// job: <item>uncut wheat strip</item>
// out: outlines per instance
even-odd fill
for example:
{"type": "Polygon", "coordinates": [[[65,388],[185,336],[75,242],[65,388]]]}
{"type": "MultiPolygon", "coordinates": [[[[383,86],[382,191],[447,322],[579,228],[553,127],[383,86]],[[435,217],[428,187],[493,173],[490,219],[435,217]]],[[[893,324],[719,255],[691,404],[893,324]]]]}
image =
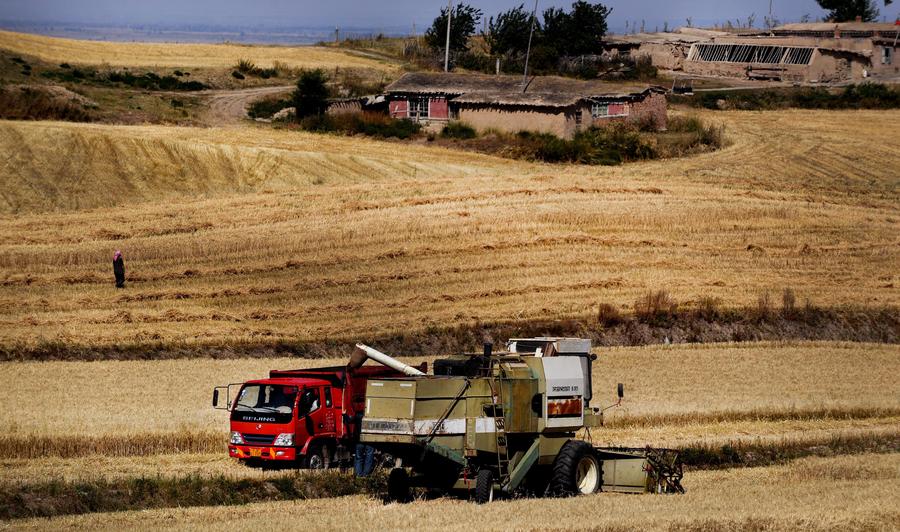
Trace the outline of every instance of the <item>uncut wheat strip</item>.
{"type": "MultiPolygon", "coordinates": [[[[828,419],[811,418],[762,421],[747,419],[724,422],[700,422],[631,428],[611,428],[599,427],[583,433],[581,437],[600,445],[642,447],[648,445],[663,447],[684,447],[746,443],[762,445],[812,445],[840,437],[884,439],[900,437],[897,428],[900,416],[828,419]]],[[[226,457],[227,432],[224,427],[220,432],[195,432],[187,428],[177,433],[136,433],[128,435],[79,436],[34,436],[0,437],[0,460],[8,460],[10,467],[26,465],[28,460],[59,459],[79,459],[83,457],[144,457],[159,456],[162,462],[175,460],[173,456],[217,453],[226,457]]]]}

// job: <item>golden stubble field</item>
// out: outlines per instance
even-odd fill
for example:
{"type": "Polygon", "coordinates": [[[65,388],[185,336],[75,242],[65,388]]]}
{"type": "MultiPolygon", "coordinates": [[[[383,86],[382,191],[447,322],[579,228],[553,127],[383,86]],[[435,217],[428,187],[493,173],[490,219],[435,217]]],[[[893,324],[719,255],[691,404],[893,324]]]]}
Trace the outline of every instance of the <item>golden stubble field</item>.
{"type": "Polygon", "coordinates": [[[14,522],[10,528],[19,530],[74,529],[118,530],[138,527],[165,530],[207,530],[211,528],[294,528],[301,522],[304,529],[315,530],[588,530],[641,530],[652,529],[713,530],[893,530],[900,521],[896,492],[900,487],[900,454],[801,459],[786,465],[758,468],[688,472],[684,480],[690,490],[684,495],[670,496],[607,494],[561,499],[497,501],[481,507],[465,501],[446,499],[386,505],[373,498],[361,496],[303,501],[253,504],[236,507],[181,508],[29,520],[14,522]]]}
{"type": "Polygon", "coordinates": [[[0,341],[4,346],[54,344],[106,347],[116,344],[226,345],[366,338],[481,322],[592,316],[603,301],[627,311],[638,296],[663,288],[687,305],[704,295],[721,299],[725,306],[753,305],[767,289],[776,298],[787,287],[818,305],[894,306],[899,302],[900,136],[882,134],[894,127],[900,112],[785,111],[768,113],[706,113],[706,119],[726,124],[730,146],[718,152],[672,161],[658,161],[607,168],[538,165],[415,145],[250,128],[230,130],[0,122],[0,178],[9,185],[0,194],[0,306],[0,341]],[[114,249],[123,250],[130,281],[126,290],[113,290],[109,262],[114,249]]]}
{"type": "MultiPolygon", "coordinates": [[[[751,422],[755,413],[863,409],[900,410],[900,348],[893,345],[825,343],[761,343],[660,346],[601,349],[593,371],[594,407],[614,403],[616,382],[625,383],[626,397],[622,406],[607,412],[607,422],[640,431],[647,428],[645,418],[688,424],[719,413],[745,413],[751,422]]],[[[20,362],[0,364],[0,404],[17,405],[0,411],[5,436],[89,436],[182,431],[227,431],[227,414],[209,407],[213,386],[267,376],[269,370],[341,365],[348,359],[277,359],[194,359],[142,361],[66,362],[20,362]],[[63,378],[65,386],[47,385],[63,378]]],[[[434,358],[402,358],[409,363],[433,362],[434,358]]],[[[624,427],[618,436],[626,436],[624,427]]]]}
{"type": "Polygon", "coordinates": [[[373,58],[337,49],[317,46],[278,46],[225,44],[149,43],[76,40],[5,31],[0,31],[0,48],[56,64],[67,62],[79,65],[106,65],[116,67],[229,68],[234,66],[239,59],[248,59],[263,68],[271,68],[276,61],[291,68],[366,68],[390,72],[397,71],[397,66],[373,58]]]}

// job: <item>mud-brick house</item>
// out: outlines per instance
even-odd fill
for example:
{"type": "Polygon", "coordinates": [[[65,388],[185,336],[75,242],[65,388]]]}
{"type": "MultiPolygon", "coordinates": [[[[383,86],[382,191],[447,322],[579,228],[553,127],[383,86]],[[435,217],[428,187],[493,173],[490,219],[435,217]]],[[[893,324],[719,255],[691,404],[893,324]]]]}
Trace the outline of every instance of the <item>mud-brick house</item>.
{"type": "Polygon", "coordinates": [[[550,133],[570,139],[577,131],[594,126],[603,126],[618,121],[653,123],[658,129],[665,129],[667,122],[666,90],[661,87],[593,81],[547,76],[531,77],[524,85],[521,76],[438,73],[408,73],[386,88],[390,117],[408,119],[434,126],[441,126],[449,121],[456,120],[466,123],[480,131],[492,129],[505,132],[532,131],[550,133]]]}

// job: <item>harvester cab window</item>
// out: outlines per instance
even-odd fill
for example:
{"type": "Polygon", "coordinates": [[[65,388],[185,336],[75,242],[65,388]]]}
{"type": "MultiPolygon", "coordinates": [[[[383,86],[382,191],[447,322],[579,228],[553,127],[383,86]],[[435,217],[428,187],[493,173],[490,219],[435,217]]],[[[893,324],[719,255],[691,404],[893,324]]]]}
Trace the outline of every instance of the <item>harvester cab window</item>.
{"type": "Polygon", "coordinates": [[[310,414],[318,409],[320,405],[319,390],[318,388],[307,388],[302,391],[298,406],[298,418],[300,418],[310,414]]]}

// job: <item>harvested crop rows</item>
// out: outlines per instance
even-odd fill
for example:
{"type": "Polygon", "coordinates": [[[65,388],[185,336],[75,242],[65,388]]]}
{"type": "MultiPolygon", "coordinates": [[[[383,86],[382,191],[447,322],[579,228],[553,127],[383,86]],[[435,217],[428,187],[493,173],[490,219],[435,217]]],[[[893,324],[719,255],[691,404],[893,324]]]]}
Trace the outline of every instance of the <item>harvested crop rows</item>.
{"type": "Polygon", "coordinates": [[[727,307],[752,306],[766,290],[777,300],[783,287],[795,290],[798,304],[878,306],[900,302],[898,176],[900,140],[889,134],[869,143],[874,132],[892,128],[898,112],[833,113],[789,111],[774,113],[722,113],[708,116],[726,123],[731,146],[721,151],[681,160],[634,164],[614,168],[552,167],[404,144],[284,132],[153,127],[123,128],[61,124],[0,123],[0,152],[10,155],[0,175],[14,185],[3,192],[6,211],[17,215],[0,218],[0,344],[30,348],[43,344],[95,348],[122,345],[182,346],[299,343],[324,339],[362,339],[377,334],[425,334],[436,329],[499,320],[529,320],[595,316],[598,303],[611,303],[626,313],[639,296],[662,288],[683,304],[709,295],[727,307]],[[113,249],[123,249],[131,282],[125,291],[114,291],[107,262],[113,249]],[[863,148],[870,156],[854,157],[863,148]]]}

